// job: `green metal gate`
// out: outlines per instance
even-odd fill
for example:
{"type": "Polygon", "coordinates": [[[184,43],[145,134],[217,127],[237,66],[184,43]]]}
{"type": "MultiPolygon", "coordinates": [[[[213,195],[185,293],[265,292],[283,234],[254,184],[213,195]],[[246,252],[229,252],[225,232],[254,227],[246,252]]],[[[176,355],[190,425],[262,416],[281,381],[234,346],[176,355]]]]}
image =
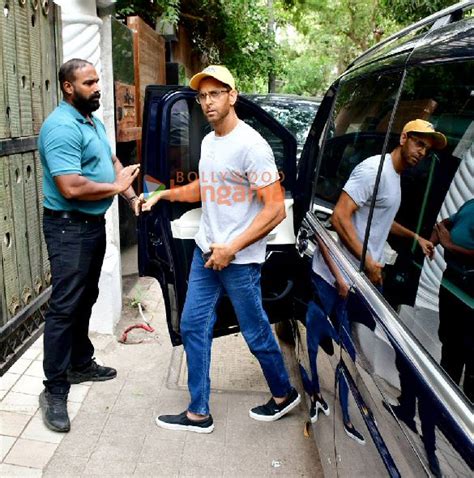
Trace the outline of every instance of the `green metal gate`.
{"type": "Polygon", "coordinates": [[[37,147],[38,134],[43,121],[58,103],[58,87],[56,75],[60,61],[59,8],[50,0],[2,0],[4,7],[0,14],[0,62],[2,69],[0,80],[0,323],[0,377],[42,332],[44,308],[50,293],[50,268],[44,240],[41,229],[42,211],[42,173],[37,147]]]}

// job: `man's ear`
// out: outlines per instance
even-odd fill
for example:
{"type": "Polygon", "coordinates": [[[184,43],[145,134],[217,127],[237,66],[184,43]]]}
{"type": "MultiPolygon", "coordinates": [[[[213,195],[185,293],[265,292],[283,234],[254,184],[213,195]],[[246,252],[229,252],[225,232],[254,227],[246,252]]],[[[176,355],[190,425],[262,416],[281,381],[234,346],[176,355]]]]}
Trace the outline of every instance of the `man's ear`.
{"type": "Polygon", "coordinates": [[[400,141],[399,142],[402,147],[406,142],[408,138],[408,137],[407,133],[403,132],[402,133],[400,137],[400,141]]]}
{"type": "Polygon", "coordinates": [[[63,91],[69,96],[73,94],[74,88],[71,82],[70,82],[66,80],[66,81],[63,82],[63,91]]]}
{"type": "Polygon", "coordinates": [[[238,94],[239,93],[235,90],[231,90],[229,93],[230,102],[231,106],[234,106],[237,100],[238,94]]]}

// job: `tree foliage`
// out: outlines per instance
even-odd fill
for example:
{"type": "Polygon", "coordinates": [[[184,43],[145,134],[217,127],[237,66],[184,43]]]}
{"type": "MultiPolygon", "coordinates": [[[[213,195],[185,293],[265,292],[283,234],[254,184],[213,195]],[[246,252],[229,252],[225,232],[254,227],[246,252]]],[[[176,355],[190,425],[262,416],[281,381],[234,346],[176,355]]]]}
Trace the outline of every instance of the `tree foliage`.
{"type": "Polygon", "coordinates": [[[380,4],[383,13],[394,20],[401,25],[405,26],[415,22],[438,11],[457,3],[458,0],[385,0],[380,0],[380,4]]]}
{"type": "Polygon", "coordinates": [[[300,94],[304,91],[316,95],[323,93],[331,81],[339,74],[343,72],[350,62],[362,52],[373,45],[383,37],[396,31],[398,27],[394,21],[382,15],[378,0],[285,0],[283,5],[288,15],[288,22],[295,26],[298,31],[304,38],[304,49],[299,51],[297,55],[289,56],[284,73],[285,80],[284,91],[300,94]],[[306,70],[308,75],[313,74],[313,78],[294,78],[293,72],[299,76],[304,75],[306,70]],[[306,68],[299,69],[298,65],[312,65],[312,69],[306,68]],[[309,89],[302,90],[301,84],[308,85],[309,89]]]}
{"type": "Polygon", "coordinates": [[[130,2],[118,0],[116,10],[119,16],[138,14],[151,25],[164,18],[170,23],[178,27],[185,27],[189,33],[195,52],[200,55],[202,64],[223,63],[236,73],[240,89],[247,90],[262,90],[270,74],[278,72],[278,46],[273,32],[268,30],[269,12],[265,0],[163,0],[156,1],[146,0],[137,0],[130,2]]]}
{"type": "Polygon", "coordinates": [[[160,19],[178,27],[185,27],[189,33],[195,53],[199,55],[203,64],[219,63],[227,65],[236,75],[240,89],[244,91],[265,92],[269,76],[276,77],[279,90],[290,93],[316,95],[323,93],[331,81],[347,67],[349,63],[365,50],[405,26],[450,5],[455,4],[456,0],[138,0],[132,1],[118,0],[116,9],[118,16],[139,15],[153,27],[160,19]],[[274,20],[275,28],[268,26],[274,20]]]}
{"type": "Polygon", "coordinates": [[[185,2],[182,8],[182,24],[186,27],[190,34],[196,50],[200,52],[204,64],[223,63],[235,72],[241,89],[250,90],[260,87],[266,82],[269,74],[277,71],[278,59],[278,49],[273,32],[268,32],[269,12],[264,1],[230,0],[200,0],[185,2]]]}
{"type": "Polygon", "coordinates": [[[157,20],[160,18],[174,25],[178,24],[180,13],[180,0],[134,0],[130,1],[126,0],[117,0],[116,5],[116,13],[119,18],[125,18],[128,16],[138,15],[147,23],[153,27],[155,27],[157,20]]]}

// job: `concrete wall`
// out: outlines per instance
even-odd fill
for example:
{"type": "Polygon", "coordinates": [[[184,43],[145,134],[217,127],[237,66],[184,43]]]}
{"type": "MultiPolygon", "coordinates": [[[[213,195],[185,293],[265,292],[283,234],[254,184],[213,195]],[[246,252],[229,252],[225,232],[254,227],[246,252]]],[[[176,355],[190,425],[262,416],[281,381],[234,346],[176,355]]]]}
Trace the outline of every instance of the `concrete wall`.
{"type": "MultiPolygon", "coordinates": [[[[73,58],[80,58],[85,59],[93,63],[99,75],[102,89],[101,108],[95,113],[104,122],[112,149],[115,153],[115,128],[111,28],[111,17],[108,9],[116,0],[54,0],[61,8],[63,51],[63,61],[73,58]]],[[[118,202],[117,197],[106,214],[107,245],[104,262],[99,284],[99,298],[93,309],[91,320],[90,329],[97,332],[111,334],[120,317],[122,304],[120,249],[118,213],[118,202]]]]}

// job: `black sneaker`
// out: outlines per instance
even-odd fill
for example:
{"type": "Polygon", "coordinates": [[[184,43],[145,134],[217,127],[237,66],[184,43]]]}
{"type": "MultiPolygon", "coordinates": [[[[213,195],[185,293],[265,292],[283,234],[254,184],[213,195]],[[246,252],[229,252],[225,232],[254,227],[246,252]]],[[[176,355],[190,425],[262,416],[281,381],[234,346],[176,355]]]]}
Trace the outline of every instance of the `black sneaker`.
{"type": "Polygon", "coordinates": [[[50,429],[57,432],[68,432],[70,429],[70,422],[67,410],[67,395],[58,395],[50,394],[46,389],[41,392],[39,399],[39,403],[45,425],[50,429]]]}
{"type": "Polygon", "coordinates": [[[344,423],[344,429],[346,433],[349,437],[353,439],[360,444],[363,445],[365,444],[365,440],[363,436],[358,432],[352,424],[350,425],[344,423]]]}
{"type": "Polygon", "coordinates": [[[97,382],[110,380],[115,378],[117,376],[117,372],[114,368],[98,365],[93,358],[89,366],[82,370],[69,370],[67,375],[69,383],[73,384],[77,384],[82,382],[93,381],[97,381],[97,382]]]}
{"type": "Polygon", "coordinates": [[[201,420],[192,420],[187,417],[187,412],[185,411],[177,415],[162,415],[157,417],[155,421],[158,426],[162,428],[171,430],[188,431],[199,433],[211,433],[214,429],[213,420],[211,415],[208,417],[201,420]]]}
{"type": "Polygon", "coordinates": [[[318,418],[318,411],[320,410],[327,416],[331,415],[330,414],[330,410],[328,405],[322,397],[319,397],[321,398],[311,399],[310,415],[311,423],[316,423],[318,418]]]}
{"type": "Polygon", "coordinates": [[[273,397],[265,404],[254,408],[249,411],[249,416],[255,420],[268,422],[277,420],[286,414],[300,403],[301,397],[296,390],[297,389],[292,388],[286,399],[282,403],[278,404],[274,401],[273,397]]]}

